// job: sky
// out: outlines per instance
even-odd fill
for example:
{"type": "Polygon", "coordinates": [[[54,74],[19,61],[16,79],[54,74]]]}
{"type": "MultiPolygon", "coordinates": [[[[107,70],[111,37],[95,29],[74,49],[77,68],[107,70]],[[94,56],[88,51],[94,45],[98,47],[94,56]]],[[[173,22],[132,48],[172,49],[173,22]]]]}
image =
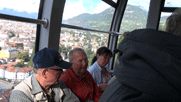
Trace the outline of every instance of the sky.
{"type": "MultiPolygon", "coordinates": [[[[92,14],[99,13],[110,7],[109,5],[105,3],[101,0],[66,0],[63,16],[63,20],[66,20],[73,17],[83,13],[88,13],[92,14]]],[[[0,10],[2,10],[4,8],[13,9],[17,11],[21,12],[25,11],[29,13],[38,13],[39,6],[40,0],[0,0],[0,10]]],[[[149,9],[149,6],[150,0],[128,0],[128,4],[140,6],[144,9],[147,10],[149,9]]],[[[166,5],[168,6],[172,6],[176,7],[181,6],[181,4],[180,0],[166,0],[166,5]]],[[[118,1],[116,0],[112,0],[116,2],[118,1]]]]}

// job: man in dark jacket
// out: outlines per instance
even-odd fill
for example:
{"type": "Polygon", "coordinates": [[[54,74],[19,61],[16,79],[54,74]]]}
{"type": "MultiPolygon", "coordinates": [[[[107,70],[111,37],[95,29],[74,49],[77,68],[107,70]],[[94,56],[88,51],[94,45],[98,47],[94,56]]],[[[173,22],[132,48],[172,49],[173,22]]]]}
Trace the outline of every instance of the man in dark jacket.
{"type": "Polygon", "coordinates": [[[166,32],[159,31],[151,29],[147,29],[135,30],[131,32],[129,36],[124,39],[119,45],[118,50],[123,53],[119,53],[115,69],[115,78],[110,84],[105,91],[99,101],[100,102],[151,102],[155,101],[164,102],[176,102],[181,101],[181,44],[181,37],[177,37],[181,35],[181,29],[177,25],[178,22],[180,27],[181,23],[181,14],[177,13],[173,13],[167,20],[166,32]]]}

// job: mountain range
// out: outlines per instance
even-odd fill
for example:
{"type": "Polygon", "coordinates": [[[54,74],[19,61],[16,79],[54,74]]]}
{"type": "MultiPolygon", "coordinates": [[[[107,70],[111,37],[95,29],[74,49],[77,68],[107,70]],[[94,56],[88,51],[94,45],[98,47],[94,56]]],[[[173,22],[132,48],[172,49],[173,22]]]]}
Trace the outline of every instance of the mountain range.
{"type": "MultiPolygon", "coordinates": [[[[102,30],[106,30],[106,31],[110,30],[110,28],[114,12],[114,8],[109,8],[104,11],[100,13],[96,14],[92,14],[84,13],[77,16],[69,19],[65,21],[65,25],[66,24],[76,25],[89,28],[93,28],[102,30]]],[[[127,5],[123,18],[122,23],[120,29],[121,32],[130,31],[134,30],[135,29],[146,28],[147,17],[148,15],[148,11],[145,10],[139,6],[129,5],[127,5]]],[[[161,21],[159,22],[165,22],[165,21],[167,17],[162,17],[161,21]]]]}
{"type": "MultiPolygon", "coordinates": [[[[62,20],[62,23],[74,25],[76,25],[89,28],[93,28],[102,30],[106,30],[106,31],[110,30],[110,28],[113,16],[115,9],[113,8],[109,8],[100,13],[94,14],[84,13],[74,17],[67,20],[62,20]]],[[[130,31],[135,29],[144,28],[146,27],[146,24],[148,13],[149,12],[143,9],[139,6],[129,5],[127,5],[126,10],[123,17],[122,23],[120,29],[121,32],[130,31]]],[[[17,16],[30,18],[37,19],[38,15],[38,13],[35,13],[19,12],[12,9],[2,8],[4,9],[0,10],[0,13],[4,14],[15,15],[17,16]]],[[[167,17],[162,17],[161,21],[159,22],[165,22],[165,21],[167,17]]]]}

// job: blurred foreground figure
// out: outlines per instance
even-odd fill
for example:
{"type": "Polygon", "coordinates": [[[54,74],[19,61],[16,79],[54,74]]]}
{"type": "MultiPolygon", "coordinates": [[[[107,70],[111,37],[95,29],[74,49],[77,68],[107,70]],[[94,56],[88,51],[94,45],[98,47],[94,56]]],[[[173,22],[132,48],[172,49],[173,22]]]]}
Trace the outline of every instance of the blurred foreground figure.
{"type": "Polygon", "coordinates": [[[147,29],[135,30],[131,32],[129,36],[124,39],[119,45],[118,49],[120,52],[117,59],[115,69],[115,78],[109,85],[104,92],[99,101],[100,102],[158,102],[180,102],[181,100],[181,42],[181,37],[179,37],[181,34],[181,17],[180,13],[174,12],[167,20],[166,32],[159,31],[151,29],[147,29]]]}

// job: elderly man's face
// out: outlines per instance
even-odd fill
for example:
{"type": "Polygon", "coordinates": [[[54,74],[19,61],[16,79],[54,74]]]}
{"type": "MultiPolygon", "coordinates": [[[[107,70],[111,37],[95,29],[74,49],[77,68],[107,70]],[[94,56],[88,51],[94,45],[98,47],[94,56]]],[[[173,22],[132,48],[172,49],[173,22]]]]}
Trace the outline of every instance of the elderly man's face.
{"type": "Polygon", "coordinates": [[[81,76],[85,73],[87,69],[88,63],[87,57],[85,53],[81,51],[76,51],[78,52],[74,52],[73,55],[74,58],[71,62],[73,63],[72,67],[75,73],[81,76]]]}
{"type": "Polygon", "coordinates": [[[46,82],[50,85],[58,84],[60,75],[62,74],[63,70],[62,70],[59,68],[55,66],[51,66],[53,67],[48,68],[47,73],[48,75],[46,76],[48,76],[46,80],[46,82]]]}

